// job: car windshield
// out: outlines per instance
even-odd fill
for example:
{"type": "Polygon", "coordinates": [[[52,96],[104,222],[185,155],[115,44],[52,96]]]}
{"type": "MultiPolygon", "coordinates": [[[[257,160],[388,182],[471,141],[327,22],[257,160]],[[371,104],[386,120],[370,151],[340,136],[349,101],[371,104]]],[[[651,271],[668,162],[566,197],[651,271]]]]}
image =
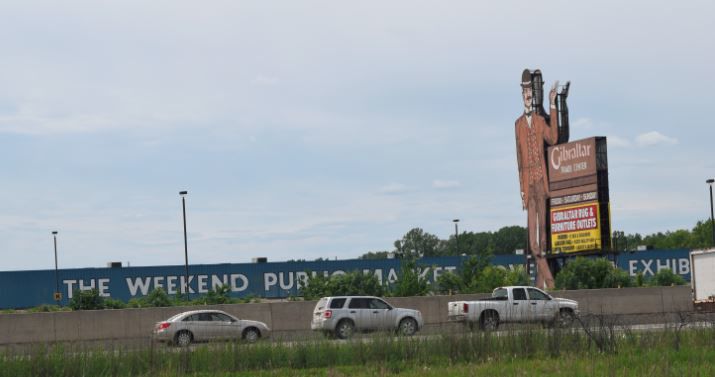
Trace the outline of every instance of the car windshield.
{"type": "Polygon", "coordinates": [[[493,291],[492,296],[494,298],[506,298],[508,297],[508,293],[507,289],[503,288],[498,288],[493,291]]]}

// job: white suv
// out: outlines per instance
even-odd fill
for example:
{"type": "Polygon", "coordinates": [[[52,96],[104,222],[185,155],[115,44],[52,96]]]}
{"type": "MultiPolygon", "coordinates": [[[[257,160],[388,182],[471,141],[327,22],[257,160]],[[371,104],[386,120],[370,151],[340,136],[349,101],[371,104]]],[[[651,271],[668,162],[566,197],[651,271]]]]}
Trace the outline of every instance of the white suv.
{"type": "Polygon", "coordinates": [[[356,331],[366,332],[371,331],[395,331],[403,335],[412,335],[423,327],[423,320],[420,311],[412,309],[394,308],[381,298],[370,296],[339,296],[335,297],[324,297],[319,300],[315,307],[311,324],[312,330],[320,331],[328,335],[334,335],[341,339],[347,339],[356,331]]]}

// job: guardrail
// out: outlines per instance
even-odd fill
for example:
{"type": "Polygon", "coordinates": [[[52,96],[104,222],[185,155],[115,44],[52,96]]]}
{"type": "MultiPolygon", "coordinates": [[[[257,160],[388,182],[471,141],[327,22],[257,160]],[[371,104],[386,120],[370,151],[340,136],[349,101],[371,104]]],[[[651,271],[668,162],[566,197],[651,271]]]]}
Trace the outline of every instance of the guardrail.
{"type": "MultiPolygon", "coordinates": [[[[0,314],[0,345],[52,342],[74,342],[83,341],[148,339],[155,323],[182,311],[209,308],[224,310],[240,318],[259,320],[268,324],[276,335],[309,332],[315,301],[289,301],[281,302],[181,307],[39,313],[0,314]]],[[[693,312],[690,286],[670,287],[629,288],[568,291],[553,291],[552,296],[578,300],[581,313],[586,314],[627,316],[632,323],[651,323],[679,313],[693,312]]],[[[447,302],[473,299],[489,296],[484,294],[468,295],[387,298],[395,306],[421,310],[427,328],[436,327],[447,324],[447,302]]]]}

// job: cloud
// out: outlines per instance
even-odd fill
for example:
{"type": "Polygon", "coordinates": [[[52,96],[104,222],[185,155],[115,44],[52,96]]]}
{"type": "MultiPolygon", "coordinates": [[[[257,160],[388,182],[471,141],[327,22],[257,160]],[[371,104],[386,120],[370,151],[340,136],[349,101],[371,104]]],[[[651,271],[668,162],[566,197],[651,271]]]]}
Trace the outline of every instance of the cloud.
{"type": "Polygon", "coordinates": [[[403,184],[397,183],[391,183],[387,185],[380,188],[379,192],[382,194],[392,195],[396,195],[403,194],[409,191],[409,188],[403,184]]]}
{"type": "Polygon", "coordinates": [[[461,183],[459,181],[455,180],[434,180],[432,183],[432,187],[436,189],[451,189],[461,187],[461,183]]]}
{"type": "Polygon", "coordinates": [[[579,118],[572,122],[572,126],[575,128],[579,128],[581,129],[588,130],[592,128],[593,126],[593,120],[589,118],[579,118]]]}
{"type": "Polygon", "coordinates": [[[631,146],[632,143],[627,139],[616,136],[610,136],[606,139],[609,147],[623,148],[631,146]]]}
{"type": "Polygon", "coordinates": [[[646,147],[661,144],[669,145],[673,145],[678,143],[677,139],[666,136],[656,131],[652,131],[645,133],[641,134],[636,137],[636,145],[642,147],[646,147]]]}

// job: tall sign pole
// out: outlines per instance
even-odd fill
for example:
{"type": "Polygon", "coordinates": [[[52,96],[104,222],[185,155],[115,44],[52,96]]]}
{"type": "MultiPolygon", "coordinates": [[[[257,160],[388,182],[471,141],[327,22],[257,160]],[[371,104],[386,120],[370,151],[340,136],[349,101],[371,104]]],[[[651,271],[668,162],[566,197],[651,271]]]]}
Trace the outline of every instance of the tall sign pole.
{"type": "Polygon", "coordinates": [[[709,184],[710,201],[711,213],[711,220],[712,240],[712,244],[714,248],[715,246],[715,218],[713,210],[713,183],[715,183],[715,179],[710,178],[705,182],[709,184]]]}
{"type": "Polygon", "coordinates": [[[55,272],[55,279],[56,285],[54,295],[54,300],[57,301],[57,305],[59,306],[61,302],[61,294],[59,286],[58,264],[57,243],[57,237],[58,231],[52,231],[54,243],[54,250],[55,272]]]}
{"type": "Polygon", "coordinates": [[[458,228],[458,222],[461,220],[457,219],[454,219],[453,221],[455,225],[455,234],[456,250],[456,254],[459,255],[459,247],[458,228]]]}
{"type": "Polygon", "coordinates": [[[189,280],[188,257],[187,234],[186,217],[185,196],[189,193],[186,191],[181,191],[180,195],[182,199],[183,224],[184,239],[185,253],[185,282],[184,287],[186,295],[187,303],[189,300],[189,280]]]}

